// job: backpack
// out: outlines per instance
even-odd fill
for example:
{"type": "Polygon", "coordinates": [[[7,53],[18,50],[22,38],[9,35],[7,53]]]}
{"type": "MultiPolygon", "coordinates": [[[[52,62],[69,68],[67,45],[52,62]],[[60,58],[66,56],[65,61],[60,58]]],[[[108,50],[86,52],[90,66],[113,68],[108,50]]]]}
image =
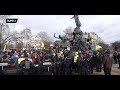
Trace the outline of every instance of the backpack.
{"type": "Polygon", "coordinates": [[[30,61],[25,61],[25,69],[30,69],[30,61]]]}

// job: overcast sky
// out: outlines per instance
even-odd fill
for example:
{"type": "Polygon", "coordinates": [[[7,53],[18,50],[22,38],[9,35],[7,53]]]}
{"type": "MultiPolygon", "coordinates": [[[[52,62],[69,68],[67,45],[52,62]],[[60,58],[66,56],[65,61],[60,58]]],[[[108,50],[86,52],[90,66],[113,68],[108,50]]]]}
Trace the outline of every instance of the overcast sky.
{"type": "MultiPolygon", "coordinates": [[[[14,30],[14,29],[19,31],[26,27],[30,28],[31,30],[34,35],[40,32],[40,31],[44,31],[46,32],[54,39],[53,35],[56,33],[62,35],[64,30],[68,27],[76,28],[75,27],[75,23],[74,19],[69,19],[74,15],[15,15],[11,16],[14,18],[18,18],[18,22],[15,24],[10,24],[12,30],[14,30]]],[[[120,40],[120,15],[79,15],[79,18],[82,24],[81,30],[84,32],[94,32],[98,34],[106,43],[110,43],[116,41],[116,40],[120,40]]]]}

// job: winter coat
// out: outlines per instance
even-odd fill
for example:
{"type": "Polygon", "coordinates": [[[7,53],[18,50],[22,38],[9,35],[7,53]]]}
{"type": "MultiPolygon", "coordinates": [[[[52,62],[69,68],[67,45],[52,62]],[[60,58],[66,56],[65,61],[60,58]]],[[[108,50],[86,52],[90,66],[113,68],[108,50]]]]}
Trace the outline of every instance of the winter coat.
{"type": "Polygon", "coordinates": [[[104,69],[111,69],[112,67],[113,61],[111,57],[109,56],[111,55],[105,55],[105,56],[103,60],[103,65],[104,69]]]}

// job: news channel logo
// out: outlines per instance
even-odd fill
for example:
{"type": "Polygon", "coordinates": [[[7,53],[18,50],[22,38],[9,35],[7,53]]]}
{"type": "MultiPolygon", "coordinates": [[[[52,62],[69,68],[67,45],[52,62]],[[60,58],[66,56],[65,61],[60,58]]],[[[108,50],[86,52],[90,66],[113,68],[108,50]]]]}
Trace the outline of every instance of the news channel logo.
{"type": "Polygon", "coordinates": [[[17,23],[18,19],[16,18],[7,18],[6,21],[6,23],[17,23]]]}

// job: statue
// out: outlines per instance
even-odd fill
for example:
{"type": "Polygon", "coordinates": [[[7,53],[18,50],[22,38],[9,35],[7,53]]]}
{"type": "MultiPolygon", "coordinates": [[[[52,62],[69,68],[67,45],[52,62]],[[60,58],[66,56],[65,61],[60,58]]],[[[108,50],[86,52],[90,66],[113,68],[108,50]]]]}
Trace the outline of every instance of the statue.
{"type": "Polygon", "coordinates": [[[56,37],[55,34],[57,33],[54,33],[54,36],[55,38],[63,40],[62,36],[60,34],[59,37],[56,37]]]}
{"type": "Polygon", "coordinates": [[[54,36],[55,38],[59,39],[63,42],[66,42],[68,40],[70,40],[63,37],[60,35],[57,37],[55,35],[57,33],[54,33],[54,36]]]}
{"type": "Polygon", "coordinates": [[[74,15],[71,19],[75,18],[73,19],[75,19],[76,27],[74,30],[73,35],[73,39],[77,39],[75,40],[82,38],[83,33],[80,29],[81,25],[79,18],[79,16],[78,15],[74,15]]]}
{"type": "Polygon", "coordinates": [[[74,15],[71,19],[75,18],[73,19],[75,19],[76,27],[74,30],[73,35],[73,45],[72,43],[73,47],[74,47],[78,49],[79,48],[82,46],[83,42],[81,41],[83,36],[83,32],[80,30],[81,24],[79,20],[79,16],[78,15],[74,15]]]}
{"type": "Polygon", "coordinates": [[[81,24],[79,20],[79,16],[78,15],[74,15],[71,19],[75,18],[73,19],[75,19],[76,27],[80,28],[81,26],[81,24]]]}
{"type": "Polygon", "coordinates": [[[71,39],[64,37],[63,38],[60,34],[57,38],[54,33],[54,37],[61,40],[64,45],[67,43],[71,43],[70,44],[69,46],[70,46],[72,50],[84,52],[90,50],[91,42],[91,38],[89,34],[88,37],[89,38],[84,38],[83,35],[83,33],[81,29],[80,31],[81,23],[79,19],[79,16],[78,15],[74,15],[71,19],[75,18],[73,19],[75,19],[76,26],[72,34],[73,35],[72,38],[73,39],[71,39]]]}
{"type": "Polygon", "coordinates": [[[72,44],[71,44],[73,48],[74,48],[81,51],[85,51],[89,50],[90,42],[91,40],[90,35],[88,39],[83,38],[83,33],[81,29],[80,31],[81,24],[79,18],[79,16],[78,15],[74,15],[71,19],[75,18],[73,19],[75,19],[76,26],[73,33],[73,40],[72,44]]]}

